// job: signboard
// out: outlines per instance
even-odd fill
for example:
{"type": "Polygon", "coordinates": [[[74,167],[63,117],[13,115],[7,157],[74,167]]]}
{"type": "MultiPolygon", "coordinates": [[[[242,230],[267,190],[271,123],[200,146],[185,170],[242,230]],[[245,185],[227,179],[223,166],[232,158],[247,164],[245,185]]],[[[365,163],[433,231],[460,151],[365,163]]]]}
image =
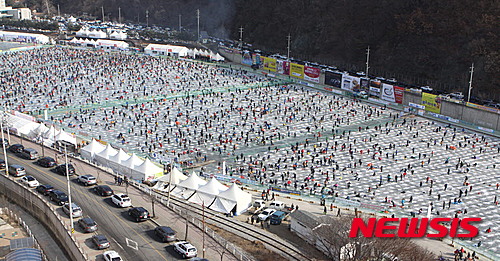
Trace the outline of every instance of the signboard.
{"type": "Polygon", "coordinates": [[[277,60],[277,72],[281,74],[288,75],[290,75],[290,62],[281,60],[277,60]]]}
{"type": "Polygon", "coordinates": [[[372,80],[371,82],[370,80],[370,85],[369,94],[373,96],[380,97],[382,83],[380,81],[376,81],[372,80]]]}
{"type": "Polygon", "coordinates": [[[287,194],[300,196],[301,194],[301,192],[300,191],[290,190],[282,188],[275,187],[271,187],[271,189],[272,191],[279,192],[287,194]]]}
{"type": "Polygon", "coordinates": [[[325,84],[328,85],[339,88],[341,88],[342,80],[343,75],[340,73],[325,71],[325,84]]]}
{"type": "Polygon", "coordinates": [[[290,63],[290,76],[295,77],[300,79],[304,79],[304,65],[294,63],[290,63]]]}
{"type": "Polygon", "coordinates": [[[500,110],[490,107],[480,105],[468,102],[467,101],[466,106],[469,107],[475,108],[491,112],[500,114],[500,110]]]}
{"type": "Polygon", "coordinates": [[[404,93],[404,88],[402,87],[397,86],[393,86],[394,90],[395,99],[396,103],[401,104],[403,103],[404,93]]]}
{"type": "Polygon", "coordinates": [[[370,83],[369,79],[365,78],[360,78],[360,89],[364,91],[369,91],[369,81],[370,83]]]}
{"type": "Polygon", "coordinates": [[[263,66],[264,70],[268,70],[274,72],[278,71],[277,70],[277,64],[276,59],[267,57],[262,57],[263,59],[263,66]]]}
{"type": "Polygon", "coordinates": [[[305,66],[304,69],[304,79],[313,82],[318,83],[320,82],[320,78],[321,70],[318,68],[307,66],[305,66]]]}
{"type": "Polygon", "coordinates": [[[344,75],[342,79],[342,84],[341,88],[345,90],[352,91],[353,89],[352,85],[353,87],[352,81],[353,83],[353,77],[348,75],[344,75]]]}
{"type": "Polygon", "coordinates": [[[437,113],[439,114],[441,109],[441,98],[440,98],[436,95],[431,94],[423,92],[422,95],[422,105],[424,105],[426,110],[430,112],[437,113]]]}
{"type": "Polygon", "coordinates": [[[395,102],[395,97],[393,85],[387,84],[384,83],[382,86],[381,98],[386,101],[391,102],[395,102]]]}
{"type": "Polygon", "coordinates": [[[249,51],[245,50],[242,55],[242,63],[246,65],[252,65],[253,62],[251,53],[249,51]]]}

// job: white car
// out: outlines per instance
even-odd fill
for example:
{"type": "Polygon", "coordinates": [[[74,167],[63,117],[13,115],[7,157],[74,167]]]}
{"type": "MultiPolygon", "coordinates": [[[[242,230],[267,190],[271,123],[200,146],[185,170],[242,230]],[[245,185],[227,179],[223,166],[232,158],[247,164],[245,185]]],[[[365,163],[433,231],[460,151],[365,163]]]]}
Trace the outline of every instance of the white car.
{"type": "Polygon", "coordinates": [[[183,241],[185,242],[179,242],[174,244],[174,250],[180,254],[183,258],[189,258],[196,257],[197,255],[197,249],[187,241],[183,241]]]}
{"type": "MultiPolygon", "coordinates": [[[[75,203],[71,203],[72,206],[73,218],[77,217],[81,217],[83,213],[82,214],[82,209],[75,203]]],[[[69,217],[70,213],[70,210],[69,203],[65,203],[67,204],[63,205],[63,210],[69,217]]]]}
{"type": "Polygon", "coordinates": [[[107,251],[103,253],[103,257],[105,261],[123,261],[123,260],[120,256],[116,251],[107,251]]]}
{"type": "Polygon", "coordinates": [[[31,187],[35,187],[39,186],[39,182],[33,176],[27,175],[29,176],[25,176],[20,179],[19,182],[27,186],[31,187]]]}
{"type": "Polygon", "coordinates": [[[78,182],[84,184],[82,185],[90,186],[88,185],[93,185],[97,184],[97,182],[96,178],[91,175],[82,175],[78,177],[78,182]]]}
{"type": "Polygon", "coordinates": [[[258,215],[259,220],[264,221],[268,219],[274,212],[277,212],[275,211],[277,210],[268,208],[266,209],[262,212],[262,213],[258,215]]]}
{"type": "Polygon", "coordinates": [[[121,193],[120,194],[116,194],[111,197],[112,198],[112,202],[119,207],[129,207],[133,204],[131,204],[131,200],[129,196],[125,194],[121,193]]]}

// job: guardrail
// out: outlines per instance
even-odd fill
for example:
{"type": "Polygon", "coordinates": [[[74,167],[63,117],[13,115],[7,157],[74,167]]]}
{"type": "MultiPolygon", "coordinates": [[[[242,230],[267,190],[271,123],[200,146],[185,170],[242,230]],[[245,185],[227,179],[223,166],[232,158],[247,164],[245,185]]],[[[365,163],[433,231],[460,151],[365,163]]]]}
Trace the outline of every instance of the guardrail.
{"type": "Polygon", "coordinates": [[[67,228],[66,224],[56,212],[54,207],[38,194],[33,191],[28,189],[11,178],[4,175],[0,175],[0,194],[2,194],[19,206],[24,209],[46,226],[48,230],[52,231],[58,241],[63,245],[71,260],[80,261],[89,260],[88,256],[67,228]]]}

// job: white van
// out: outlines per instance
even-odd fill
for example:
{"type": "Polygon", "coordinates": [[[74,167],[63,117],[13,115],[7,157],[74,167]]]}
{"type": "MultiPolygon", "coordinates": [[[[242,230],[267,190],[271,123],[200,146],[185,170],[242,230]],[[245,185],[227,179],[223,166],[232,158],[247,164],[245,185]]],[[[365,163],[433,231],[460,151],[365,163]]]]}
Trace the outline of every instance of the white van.
{"type": "Polygon", "coordinates": [[[274,201],[270,203],[269,208],[275,209],[277,210],[281,210],[285,208],[285,204],[282,202],[278,201],[274,201]]]}

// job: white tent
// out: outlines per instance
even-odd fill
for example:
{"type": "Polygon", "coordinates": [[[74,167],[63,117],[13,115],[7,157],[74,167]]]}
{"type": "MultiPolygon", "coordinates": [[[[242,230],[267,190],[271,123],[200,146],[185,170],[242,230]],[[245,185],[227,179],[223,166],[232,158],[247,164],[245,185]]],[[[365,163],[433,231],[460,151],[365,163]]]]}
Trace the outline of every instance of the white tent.
{"type": "Polygon", "coordinates": [[[40,123],[39,125],[28,134],[28,137],[32,139],[36,139],[43,135],[43,134],[49,130],[49,129],[44,123],[40,123]]]}
{"type": "Polygon", "coordinates": [[[130,158],[125,161],[122,161],[121,164],[120,169],[118,172],[125,175],[131,175],[134,168],[142,164],[143,164],[144,161],[138,157],[137,157],[135,153],[133,153],[130,158]]]}
{"type": "Polygon", "coordinates": [[[181,181],[185,180],[189,177],[185,175],[175,167],[174,166],[170,173],[167,174],[159,178],[153,188],[162,191],[168,191],[168,185],[170,181],[171,181],[172,185],[176,185],[180,183],[181,181]],[[171,180],[170,177],[170,176],[172,176],[171,180]]]}
{"type": "Polygon", "coordinates": [[[216,61],[224,61],[225,59],[226,58],[222,57],[218,52],[212,59],[216,61]]]}
{"type": "Polygon", "coordinates": [[[211,177],[213,178],[205,185],[198,188],[195,193],[190,197],[188,201],[191,202],[199,204],[205,204],[205,206],[210,206],[218,194],[222,192],[227,190],[229,188],[221,184],[215,177],[211,177]]]}
{"type": "Polygon", "coordinates": [[[117,172],[119,172],[120,171],[121,163],[125,161],[131,157],[131,156],[126,153],[122,148],[120,148],[117,154],[113,156],[109,157],[109,166],[114,170],[117,172]]]}
{"type": "Polygon", "coordinates": [[[27,135],[31,133],[30,132],[38,127],[38,123],[19,117],[9,114],[7,114],[8,118],[7,117],[8,126],[10,130],[14,130],[17,134],[27,135]]]}
{"type": "Polygon", "coordinates": [[[77,145],[76,137],[74,135],[67,132],[63,130],[62,130],[56,135],[55,140],[58,141],[66,141],[72,144],[77,145]]]}
{"type": "Polygon", "coordinates": [[[81,157],[90,161],[92,161],[94,158],[95,154],[96,154],[104,150],[107,147],[102,144],[94,139],[92,139],[92,140],[88,145],[84,146],[81,150],[81,157]]]}
{"type": "Polygon", "coordinates": [[[163,168],[156,165],[147,158],[146,159],[141,165],[135,167],[132,171],[130,176],[129,177],[136,180],[146,180],[154,178],[163,174],[163,168]]]}
{"type": "Polygon", "coordinates": [[[104,150],[100,152],[95,155],[95,161],[100,165],[107,167],[109,167],[109,158],[115,155],[119,152],[113,148],[112,147],[112,146],[108,144],[104,150]]]}
{"type": "Polygon", "coordinates": [[[235,215],[239,215],[245,211],[249,208],[251,204],[252,198],[251,194],[248,193],[241,190],[237,185],[233,183],[233,185],[227,190],[218,194],[215,200],[209,207],[212,210],[224,213],[229,213],[235,209],[235,215]]]}
{"type": "Polygon", "coordinates": [[[186,199],[188,199],[199,187],[207,184],[207,182],[199,177],[194,171],[187,179],[179,183],[171,192],[174,196],[179,197],[186,199]]]}
{"type": "Polygon", "coordinates": [[[175,54],[179,57],[184,57],[188,55],[189,50],[187,47],[183,46],[170,45],[154,44],[149,44],[144,50],[145,54],[156,55],[171,55],[175,54]]]}

